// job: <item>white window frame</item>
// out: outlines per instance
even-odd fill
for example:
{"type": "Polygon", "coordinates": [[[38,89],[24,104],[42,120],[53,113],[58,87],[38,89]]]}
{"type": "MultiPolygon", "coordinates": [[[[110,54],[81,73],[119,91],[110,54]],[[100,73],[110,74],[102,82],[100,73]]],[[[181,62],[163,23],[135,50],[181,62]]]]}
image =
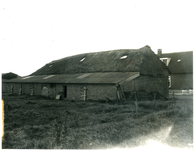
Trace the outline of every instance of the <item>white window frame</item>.
{"type": "Polygon", "coordinates": [[[160,58],[160,59],[163,63],[163,60],[167,60],[165,65],[168,66],[171,60],[171,58],[160,58]]]}

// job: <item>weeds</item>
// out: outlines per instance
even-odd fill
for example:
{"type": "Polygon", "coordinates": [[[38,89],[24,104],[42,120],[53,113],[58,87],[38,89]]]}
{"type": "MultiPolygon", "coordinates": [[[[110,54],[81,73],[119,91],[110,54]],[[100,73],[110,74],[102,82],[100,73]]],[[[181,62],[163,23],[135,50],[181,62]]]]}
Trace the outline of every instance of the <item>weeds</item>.
{"type": "MultiPolygon", "coordinates": [[[[45,149],[61,148],[66,149],[76,149],[111,148],[127,141],[129,143],[123,146],[136,146],[143,142],[138,138],[149,135],[152,132],[158,132],[161,128],[169,126],[175,124],[171,133],[171,136],[181,136],[180,131],[184,124],[179,120],[175,120],[175,116],[169,112],[163,103],[157,103],[155,112],[153,109],[152,102],[141,102],[139,105],[139,116],[135,117],[135,105],[131,102],[125,102],[117,104],[113,103],[84,102],[78,101],[73,102],[67,101],[61,101],[45,100],[32,100],[24,101],[26,100],[11,101],[7,101],[7,105],[10,107],[5,113],[5,135],[3,141],[3,148],[15,148],[24,149],[28,148],[45,149]]],[[[183,102],[177,104],[174,111],[177,117],[181,117],[183,122],[185,117],[191,117],[193,109],[183,102]]],[[[190,134],[192,121],[185,121],[190,125],[185,125],[190,130],[183,133],[190,134]]],[[[174,139],[169,139],[168,137],[167,140],[169,142],[174,139]]]]}

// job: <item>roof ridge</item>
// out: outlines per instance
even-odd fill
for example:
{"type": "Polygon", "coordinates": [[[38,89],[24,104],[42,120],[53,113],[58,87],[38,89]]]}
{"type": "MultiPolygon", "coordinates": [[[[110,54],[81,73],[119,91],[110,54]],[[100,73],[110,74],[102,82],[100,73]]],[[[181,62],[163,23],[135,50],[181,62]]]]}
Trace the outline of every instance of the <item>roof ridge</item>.
{"type": "MultiPolygon", "coordinates": [[[[193,52],[193,49],[192,51],[187,51],[177,52],[167,53],[163,53],[159,55],[168,54],[175,54],[182,53],[193,52]]],[[[157,53],[157,55],[158,55],[158,54],[157,53]]]]}

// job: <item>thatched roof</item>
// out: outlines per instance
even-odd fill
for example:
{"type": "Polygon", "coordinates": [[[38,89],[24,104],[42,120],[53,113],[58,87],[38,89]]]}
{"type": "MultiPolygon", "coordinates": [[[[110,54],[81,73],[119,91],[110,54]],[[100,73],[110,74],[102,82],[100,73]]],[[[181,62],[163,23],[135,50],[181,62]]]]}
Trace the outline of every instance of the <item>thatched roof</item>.
{"type": "Polygon", "coordinates": [[[15,78],[19,77],[18,76],[17,74],[10,72],[8,73],[2,73],[2,79],[7,79],[7,80],[15,78]]]}
{"type": "Polygon", "coordinates": [[[176,74],[181,73],[193,73],[193,51],[188,51],[186,52],[169,53],[165,53],[157,56],[160,58],[171,58],[170,62],[168,66],[168,67],[171,72],[171,73],[175,74],[176,72],[176,74]]]}
{"type": "Polygon", "coordinates": [[[140,75],[139,72],[109,72],[105,73],[86,73],[70,74],[52,75],[41,75],[31,76],[21,77],[9,80],[5,80],[2,82],[9,83],[57,83],[76,84],[114,84],[121,83],[127,81],[133,80],[134,79],[140,75]]]}
{"type": "Polygon", "coordinates": [[[92,53],[81,54],[69,57],[64,58],[56,61],[53,61],[47,64],[32,74],[33,75],[41,75],[62,74],[87,73],[102,72],[140,72],[141,74],[148,75],[167,75],[168,73],[167,67],[163,64],[149,46],[145,46],[145,47],[138,49],[123,49],[108,51],[92,53]]]}

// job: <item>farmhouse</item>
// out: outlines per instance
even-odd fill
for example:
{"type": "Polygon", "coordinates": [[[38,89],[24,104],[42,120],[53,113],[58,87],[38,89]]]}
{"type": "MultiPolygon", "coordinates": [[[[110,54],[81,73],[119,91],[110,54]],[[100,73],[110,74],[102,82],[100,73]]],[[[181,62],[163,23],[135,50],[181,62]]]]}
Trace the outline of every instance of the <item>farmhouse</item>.
{"type": "Polygon", "coordinates": [[[3,81],[7,88],[6,92],[15,94],[40,95],[48,97],[55,98],[60,95],[63,99],[78,100],[103,100],[107,99],[112,100],[125,98],[130,99],[132,95],[139,92],[148,94],[154,92],[154,91],[165,97],[168,97],[168,78],[169,72],[166,66],[151,49],[148,45],[139,49],[124,49],[100,52],[81,54],[53,61],[47,64],[35,72],[28,76],[3,81]]]}
{"type": "Polygon", "coordinates": [[[163,61],[170,71],[171,73],[169,77],[169,86],[170,90],[172,90],[176,92],[184,90],[192,90],[193,88],[193,51],[182,52],[172,53],[163,53],[162,55],[162,49],[158,50],[158,57],[159,57],[161,61],[163,61]]]}

